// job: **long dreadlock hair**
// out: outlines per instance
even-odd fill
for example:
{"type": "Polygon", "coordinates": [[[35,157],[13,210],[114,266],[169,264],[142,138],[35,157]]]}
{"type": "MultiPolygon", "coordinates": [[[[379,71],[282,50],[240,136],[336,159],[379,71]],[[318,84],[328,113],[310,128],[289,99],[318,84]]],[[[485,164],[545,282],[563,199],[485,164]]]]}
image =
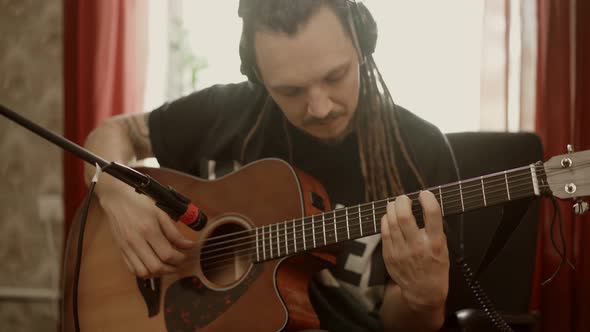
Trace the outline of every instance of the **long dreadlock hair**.
{"type": "MultiPolygon", "coordinates": [[[[365,54],[364,59],[359,59],[361,80],[361,89],[354,124],[357,135],[361,168],[365,186],[365,199],[376,200],[405,193],[398,168],[394,147],[398,147],[401,155],[422,188],[426,187],[423,177],[412,159],[401,134],[397,117],[398,113],[390,93],[377,67],[371,54],[365,54]]],[[[350,0],[240,0],[249,2],[249,14],[243,15],[243,29],[241,46],[242,66],[256,66],[253,43],[255,31],[262,28],[285,33],[291,36],[295,34],[300,26],[306,23],[317,10],[323,6],[328,6],[334,10],[352,41],[356,41],[355,30],[351,23],[350,0]]],[[[242,162],[245,155],[246,147],[269,112],[278,107],[269,95],[257,119],[245,138],[242,149],[242,162]]],[[[290,161],[293,162],[293,148],[287,125],[287,119],[283,117],[283,123],[290,161]]]]}

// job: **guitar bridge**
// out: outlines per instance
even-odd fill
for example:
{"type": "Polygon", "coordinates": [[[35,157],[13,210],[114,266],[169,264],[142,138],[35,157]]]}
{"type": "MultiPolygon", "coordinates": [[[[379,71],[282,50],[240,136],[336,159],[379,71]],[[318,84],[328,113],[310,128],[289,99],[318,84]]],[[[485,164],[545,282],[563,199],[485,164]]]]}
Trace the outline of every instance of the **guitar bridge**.
{"type": "Polygon", "coordinates": [[[161,293],[161,278],[154,278],[146,279],[136,278],[139,290],[143,297],[147,307],[148,313],[148,317],[153,317],[159,313],[161,293]]]}

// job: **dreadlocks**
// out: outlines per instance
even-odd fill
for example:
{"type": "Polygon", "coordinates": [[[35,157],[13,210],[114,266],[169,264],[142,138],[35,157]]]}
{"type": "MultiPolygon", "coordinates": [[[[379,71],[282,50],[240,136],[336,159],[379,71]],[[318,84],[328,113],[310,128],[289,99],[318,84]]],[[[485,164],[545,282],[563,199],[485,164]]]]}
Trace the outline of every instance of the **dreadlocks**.
{"type": "MultiPolygon", "coordinates": [[[[357,135],[361,168],[365,186],[365,196],[367,200],[376,200],[403,193],[404,189],[395,157],[401,155],[421,186],[425,188],[425,183],[402,138],[397,118],[396,107],[371,54],[367,54],[364,59],[360,59],[361,89],[354,125],[357,135]],[[396,146],[400,150],[397,155],[394,150],[396,146]]],[[[323,6],[329,6],[334,10],[351,39],[354,33],[349,18],[350,13],[347,0],[271,0],[267,1],[257,0],[242,0],[242,2],[248,1],[249,12],[256,15],[243,15],[244,20],[242,42],[248,45],[243,56],[250,65],[255,66],[253,41],[256,30],[262,28],[283,32],[292,35],[296,33],[299,26],[307,22],[314,12],[323,6]]],[[[277,106],[269,95],[256,121],[247,135],[242,148],[242,160],[244,160],[246,146],[260,126],[263,118],[277,106]]],[[[284,119],[284,124],[287,144],[291,163],[293,155],[291,139],[284,119]]]]}

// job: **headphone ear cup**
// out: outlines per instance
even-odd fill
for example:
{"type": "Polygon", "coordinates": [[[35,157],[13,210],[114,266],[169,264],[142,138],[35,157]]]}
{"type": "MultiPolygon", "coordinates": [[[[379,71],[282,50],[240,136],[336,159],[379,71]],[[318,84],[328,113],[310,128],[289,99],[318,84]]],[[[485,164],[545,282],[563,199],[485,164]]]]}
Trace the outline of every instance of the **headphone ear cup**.
{"type": "Polygon", "coordinates": [[[375,51],[378,33],[377,25],[372,15],[364,3],[356,2],[356,15],[354,15],[355,25],[357,29],[357,34],[359,41],[360,46],[364,55],[372,55],[375,51]]]}
{"type": "Polygon", "coordinates": [[[240,72],[247,77],[250,82],[258,84],[263,84],[259,80],[254,70],[254,61],[251,59],[253,55],[249,52],[248,43],[243,33],[242,34],[239,45],[239,54],[241,62],[240,67],[240,72]]]}

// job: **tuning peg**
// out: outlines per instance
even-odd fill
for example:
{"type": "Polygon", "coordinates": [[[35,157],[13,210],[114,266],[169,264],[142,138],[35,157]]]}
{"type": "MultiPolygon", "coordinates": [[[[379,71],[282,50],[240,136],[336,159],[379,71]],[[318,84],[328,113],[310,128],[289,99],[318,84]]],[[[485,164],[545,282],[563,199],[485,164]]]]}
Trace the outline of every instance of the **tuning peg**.
{"type": "Polygon", "coordinates": [[[574,211],[575,214],[580,216],[583,215],[588,212],[590,208],[588,202],[581,200],[577,200],[573,207],[574,211]]]}
{"type": "Polygon", "coordinates": [[[574,148],[572,144],[567,144],[567,149],[568,153],[573,153],[574,151],[575,153],[574,148]]]}

